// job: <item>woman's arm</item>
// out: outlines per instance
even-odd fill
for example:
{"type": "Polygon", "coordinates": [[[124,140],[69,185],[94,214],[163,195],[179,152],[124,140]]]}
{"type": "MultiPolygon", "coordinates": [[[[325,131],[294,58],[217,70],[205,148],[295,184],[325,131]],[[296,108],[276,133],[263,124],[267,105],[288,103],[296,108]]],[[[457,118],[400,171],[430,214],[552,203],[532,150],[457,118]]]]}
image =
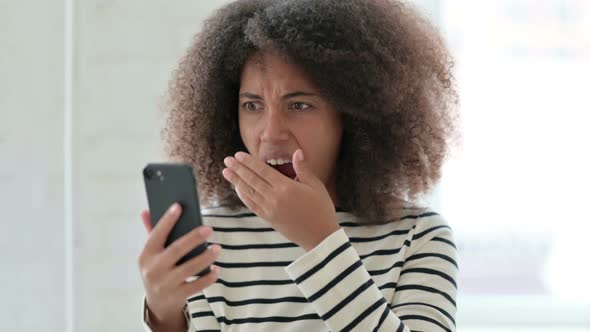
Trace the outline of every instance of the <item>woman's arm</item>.
{"type": "MultiPolygon", "coordinates": [[[[301,257],[286,268],[288,273],[315,308],[317,313],[326,323],[332,331],[401,331],[408,332],[412,330],[431,331],[455,331],[454,318],[456,311],[456,250],[453,244],[452,232],[441,218],[439,223],[427,222],[421,224],[428,224],[416,228],[406,260],[397,265],[401,270],[399,279],[383,286],[396,289],[392,303],[388,302],[374,282],[345,233],[342,229],[334,233],[312,250],[301,257]]],[[[388,262],[384,268],[389,268],[396,262],[388,262]]]]}
{"type": "Polygon", "coordinates": [[[430,331],[456,331],[455,317],[457,308],[456,300],[457,296],[457,276],[458,272],[457,253],[452,230],[444,226],[432,226],[420,232],[414,233],[414,238],[423,236],[413,242],[419,241],[420,245],[415,247],[410,256],[406,258],[390,307],[397,317],[413,330],[430,331]]]}
{"type": "Polygon", "coordinates": [[[215,318],[208,302],[201,291],[187,300],[187,304],[179,314],[178,319],[174,322],[167,322],[165,325],[160,322],[154,321],[144,297],[143,308],[144,315],[143,320],[143,324],[145,332],[165,332],[169,331],[186,332],[196,332],[199,325],[199,330],[222,330],[215,318]]]}
{"type": "Polygon", "coordinates": [[[154,316],[146,302],[144,296],[143,307],[143,324],[145,332],[162,332],[166,331],[175,332],[187,332],[188,327],[187,312],[186,306],[184,307],[183,312],[179,312],[179,314],[174,321],[164,322],[160,322],[156,320],[154,316]]]}

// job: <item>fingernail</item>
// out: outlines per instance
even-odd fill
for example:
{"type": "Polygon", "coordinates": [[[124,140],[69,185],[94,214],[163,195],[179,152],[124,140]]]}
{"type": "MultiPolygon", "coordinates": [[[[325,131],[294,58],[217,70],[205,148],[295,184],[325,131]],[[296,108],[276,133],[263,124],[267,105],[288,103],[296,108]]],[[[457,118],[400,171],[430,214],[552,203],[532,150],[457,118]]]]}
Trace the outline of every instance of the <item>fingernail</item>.
{"type": "Polygon", "coordinates": [[[215,254],[219,253],[221,251],[221,247],[216,245],[210,245],[208,248],[215,254]]]}
{"type": "Polygon", "coordinates": [[[229,157],[226,157],[224,160],[224,164],[228,166],[228,167],[232,165],[233,163],[233,158],[229,157]]]}
{"type": "Polygon", "coordinates": [[[233,156],[238,160],[241,161],[244,161],[246,156],[246,153],[240,151],[238,152],[233,156]]]}
{"type": "Polygon", "coordinates": [[[169,211],[170,213],[174,213],[178,212],[179,208],[178,203],[173,203],[171,207],[170,206],[169,211]]]}
{"type": "Polygon", "coordinates": [[[223,175],[225,179],[230,180],[231,180],[231,174],[229,168],[225,168],[222,170],[222,175],[223,175]],[[223,172],[225,170],[227,169],[227,171],[225,172],[223,172]]]}
{"type": "Polygon", "coordinates": [[[211,231],[212,230],[208,227],[202,227],[200,228],[199,229],[199,233],[204,237],[206,237],[210,235],[211,231]]]}
{"type": "Polygon", "coordinates": [[[301,149],[301,151],[298,155],[298,157],[297,157],[299,161],[303,161],[304,159],[303,151],[301,149]]]}

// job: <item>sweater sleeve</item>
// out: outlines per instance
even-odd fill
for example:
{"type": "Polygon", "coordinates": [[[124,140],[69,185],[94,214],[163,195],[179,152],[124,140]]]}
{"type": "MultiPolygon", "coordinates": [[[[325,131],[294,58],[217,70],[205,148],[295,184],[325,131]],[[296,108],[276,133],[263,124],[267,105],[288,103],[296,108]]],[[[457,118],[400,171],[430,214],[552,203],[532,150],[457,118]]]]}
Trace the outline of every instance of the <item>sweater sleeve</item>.
{"type": "MultiPolygon", "coordinates": [[[[142,323],[144,331],[149,332],[153,332],[152,328],[150,327],[147,307],[147,303],[144,294],[143,299],[142,308],[143,318],[142,323]]],[[[187,332],[189,332],[193,331],[190,327],[190,319],[188,314],[187,305],[185,304],[183,311],[185,318],[187,322],[187,326],[189,326],[189,328],[187,332]]]]}
{"type": "Polygon", "coordinates": [[[189,327],[188,332],[209,331],[221,331],[221,327],[210,306],[203,292],[198,292],[187,300],[186,313],[189,327]]]}
{"type": "Polygon", "coordinates": [[[153,332],[148,322],[147,307],[145,296],[145,294],[142,299],[142,317],[143,315],[142,324],[145,332],[153,332]]]}
{"type": "MultiPolygon", "coordinates": [[[[210,312],[212,317],[215,318],[213,315],[210,307],[202,292],[201,292],[188,299],[183,308],[183,312],[188,326],[187,332],[195,332],[205,330],[221,331],[217,321],[211,322],[208,318],[201,319],[204,317],[209,317],[208,315],[202,316],[198,313],[206,312],[210,312]],[[202,328],[197,330],[195,320],[203,320],[198,323],[202,328]],[[196,319],[191,319],[191,315],[196,317],[196,319]]],[[[146,332],[153,332],[149,325],[149,321],[147,315],[147,304],[144,296],[142,305],[143,319],[142,323],[143,327],[146,332]]]]}
{"type": "Polygon", "coordinates": [[[442,274],[454,280],[456,273],[456,268],[452,263],[433,256],[423,256],[432,253],[455,257],[454,251],[437,243],[424,242],[425,240],[448,235],[449,228],[440,227],[423,235],[411,247],[420,249],[411,251],[412,257],[406,256],[392,303],[387,301],[371,277],[343,229],[336,231],[317,246],[286,267],[286,271],[315,309],[317,313],[332,331],[401,331],[408,332],[412,330],[435,331],[454,331],[455,297],[456,290],[442,274]]]}
{"type": "Polygon", "coordinates": [[[442,219],[442,223],[425,225],[413,235],[411,250],[405,260],[391,305],[393,312],[408,326],[413,330],[428,331],[456,331],[455,320],[457,306],[456,302],[457,294],[458,257],[454,239],[454,235],[450,227],[442,219]]]}

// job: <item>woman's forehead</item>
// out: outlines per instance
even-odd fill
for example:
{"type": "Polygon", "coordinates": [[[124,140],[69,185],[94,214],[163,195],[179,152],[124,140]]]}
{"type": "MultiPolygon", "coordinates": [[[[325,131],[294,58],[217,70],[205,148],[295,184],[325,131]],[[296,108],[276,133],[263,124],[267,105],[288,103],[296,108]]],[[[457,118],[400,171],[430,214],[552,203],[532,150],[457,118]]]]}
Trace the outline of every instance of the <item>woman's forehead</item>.
{"type": "Polygon", "coordinates": [[[296,90],[304,89],[312,91],[316,91],[317,87],[309,75],[302,66],[292,61],[287,57],[276,52],[264,51],[258,51],[250,56],[245,63],[242,69],[241,82],[241,87],[261,88],[270,87],[270,85],[287,90],[298,89],[296,90]]]}
{"type": "Polygon", "coordinates": [[[246,60],[242,69],[243,72],[247,70],[261,73],[276,72],[278,71],[301,72],[301,74],[306,74],[302,67],[293,61],[286,55],[275,51],[259,50],[250,55],[246,60]]]}

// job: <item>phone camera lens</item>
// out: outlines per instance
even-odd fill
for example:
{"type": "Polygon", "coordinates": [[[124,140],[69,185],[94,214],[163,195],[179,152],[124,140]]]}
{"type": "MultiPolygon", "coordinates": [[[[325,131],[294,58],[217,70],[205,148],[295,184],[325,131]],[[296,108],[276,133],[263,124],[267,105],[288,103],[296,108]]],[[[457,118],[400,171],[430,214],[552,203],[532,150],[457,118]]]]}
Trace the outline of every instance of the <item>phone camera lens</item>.
{"type": "Polygon", "coordinates": [[[154,174],[154,170],[153,170],[149,168],[145,168],[143,172],[146,179],[151,180],[153,178],[154,174]]]}

